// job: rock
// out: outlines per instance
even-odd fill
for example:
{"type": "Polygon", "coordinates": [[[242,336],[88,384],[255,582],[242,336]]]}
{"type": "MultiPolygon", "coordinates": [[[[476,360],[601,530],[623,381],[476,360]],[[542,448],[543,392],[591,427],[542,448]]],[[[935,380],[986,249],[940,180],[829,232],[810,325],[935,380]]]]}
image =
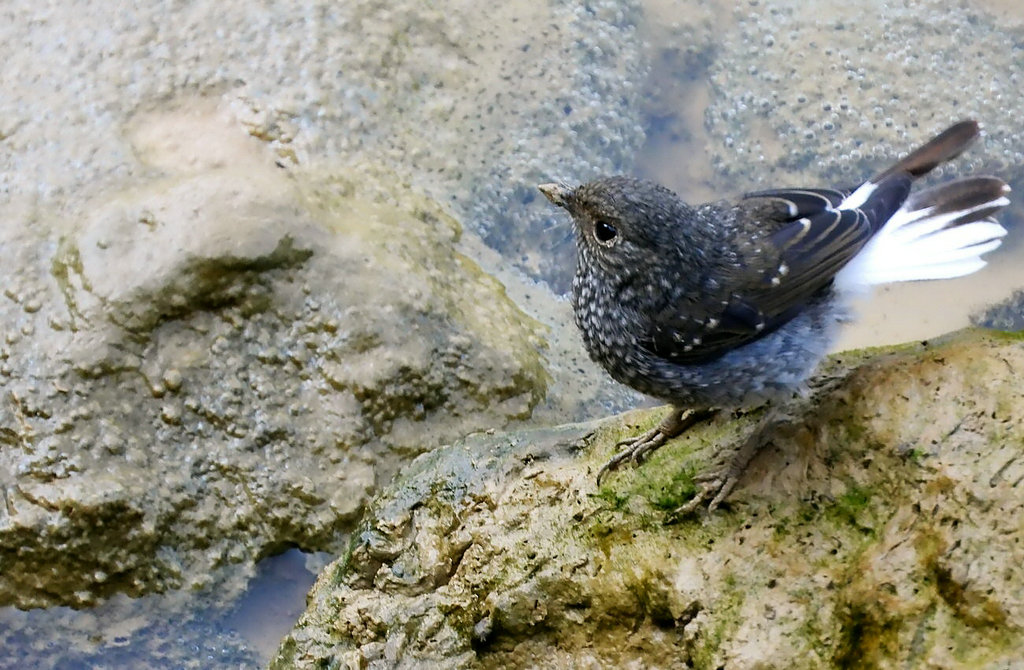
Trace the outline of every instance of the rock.
{"type": "Polygon", "coordinates": [[[133,596],[176,588],[193,590],[216,583],[235,567],[288,547],[337,551],[373,493],[411,456],[472,431],[498,427],[528,416],[545,393],[540,326],[508,300],[501,285],[455,249],[461,227],[430,200],[393,192],[391,205],[365,195],[379,190],[341,172],[286,172],[272,165],[258,144],[238,133],[242,146],[257,145],[244,165],[176,160],[173,149],[138,150],[163,175],[86,203],[84,221],[63,221],[47,210],[23,211],[0,229],[5,296],[0,303],[0,492],[0,605],[84,607],[119,592],[133,596]]]}
{"type": "Polygon", "coordinates": [[[522,268],[566,285],[572,271],[568,228],[551,226],[555,214],[538,200],[535,185],[559,178],[574,179],[628,169],[644,135],[637,103],[646,67],[635,25],[641,14],[636,0],[487,5],[457,0],[432,4],[413,1],[358,0],[342,3],[314,0],[297,8],[287,4],[251,8],[247,3],[197,2],[170,10],[160,2],[137,3],[128,10],[112,5],[87,12],[71,6],[12,5],[0,29],[0,52],[8,66],[0,108],[0,192],[16,198],[41,198],[81,204],[81,193],[94,194],[140,174],[124,129],[132,117],[192,105],[196,97],[215,98],[231,109],[234,125],[267,144],[283,164],[311,167],[342,162],[356,170],[375,163],[429,194],[522,268]]]}
{"type": "Polygon", "coordinates": [[[852,184],[883,167],[957,120],[973,117],[983,122],[986,132],[983,145],[935,174],[994,173],[1015,184],[1024,176],[1024,137],[1014,100],[1022,82],[1024,58],[1016,46],[1024,35],[1020,26],[974,5],[951,6],[940,0],[928,0],[896,7],[877,0],[846,0],[828,3],[810,14],[803,3],[777,2],[752,5],[737,11],[738,29],[724,32],[709,73],[713,94],[705,116],[713,159],[718,174],[738,180],[738,191],[810,179],[852,184]]]}
{"type": "Polygon", "coordinates": [[[1024,502],[1020,444],[1024,436],[1023,343],[1017,336],[965,331],[932,343],[839,355],[826,366],[811,399],[757,456],[723,511],[665,526],[666,515],[693,491],[693,472],[722,456],[717,445],[734,444],[754,427],[759,416],[724,417],[660,450],[642,468],[618,473],[596,490],[593,476],[620,437],[655,423],[663,410],[638,412],[597,424],[480,436],[418,457],[374,503],[346,553],[324,572],[310,595],[309,609],[279,649],[273,668],[352,667],[724,667],[735,668],[928,667],[1004,667],[1024,654],[1020,624],[1024,609],[1024,502]]]}
{"type": "Polygon", "coordinates": [[[251,561],[286,548],[337,550],[376,489],[422,449],[532,415],[578,417],[582,407],[622,406],[622,390],[582,390],[567,381],[591,367],[571,330],[571,317],[546,288],[513,278],[512,263],[552,279],[572,272],[551,250],[568,248],[566,230],[550,226],[556,213],[531,200],[536,182],[602,173],[627,164],[643,136],[634,103],[645,68],[635,30],[637,4],[612,1],[484,8],[457,1],[442,6],[362,0],[350,3],[307,2],[302,9],[202,2],[173,10],[154,2],[111,12],[15,3],[0,29],[7,68],[0,108],[0,195],[6,223],[0,227],[0,494],[0,605],[88,607],[109,596],[208,586],[233,599],[248,570],[251,561]],[[460,251],[470,249],[450,211],[508,255],[487,266],[555,327],[548,361],[541,352],[543,328],[512,305],[503,287],[460,251]]]}
{"type": "Polygon", "coordinates": [[[971,316],[971,322],[975,325],[981,327],[1015,332],[1024,330],[1024,290],[1017,290],[1003,301],[971,316]]]}

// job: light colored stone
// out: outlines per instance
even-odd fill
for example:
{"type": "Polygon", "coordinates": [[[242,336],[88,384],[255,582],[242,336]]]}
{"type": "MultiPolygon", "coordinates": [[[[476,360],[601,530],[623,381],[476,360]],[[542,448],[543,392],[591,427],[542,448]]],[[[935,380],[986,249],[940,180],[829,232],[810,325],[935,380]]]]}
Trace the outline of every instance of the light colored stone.
{"type": "Polygon", "coordinates": [[[287,543],[320,550],[337,549],[374,491],[408,458],[447,440],[529,416],[545,389],[539,325],[508,301],[501,286],[453,248],[461,228],[429,200],[412,198],[403,206],[381,204],[355,195],[359,182],[334,174],[288,174],[269,163],[228,168],[201,164],[198,172],[170,176],[87,204],[88,218],[50,246],[26,235],[3,247],[4,264],[18,293],[39,296],[40,310],[26,311],[14,300],[0,303],[4,333],[20,333],[30,325],[40,334],[7,338],[5,392],[0,401],[0,487],[5,495],[0,527],[0,603],[25,607],[55,604],[90,605],[114,593],[140,594],[179,587],[198,588],[224,578],[238,562],[248,563],[287,543]],[[46,324],[67,321],[60,331],[46,324]]]}
{"type": "Polygon", "coordinates": [[[565,229],[551,229],[552,213],[537,200],[535,185],[559,178],[575,179],[627,169],[644,137],[638,102],[646,68],[635,26],[640,17],[639,3],[615,1],[481,4],[460,0],[432,3],[386,0],[306,0],[296,3],[195,2],[172,7],[158,1],[95,6],[87,2],[16,3],[6,8],[0,28],[0,53],[7,65],[0,77],[4,97],[0,98],[0,198],[56,200],[77,205],[103,191],[144,175],[134,152],[173,148],[158,169],[227,165],[237,158],[236,146],[197,131],[185,115],[177,115],[163,131],[138,130],[135,119],[192,107],[197,97],[210,99],[236,131],[264,141],[282,165],[311,167],[343,163],[354,169],[373,162],[435,199],[522,269],[565,281],[570,273],[552,253],[568,250],[565,229]]]}
{"type": "Polygon", "coordinates": [[[338,664],[372,668],[644,667],[657,668],[1009,667],[1024,654],[1021,611],[1024,588],[1024,504],[1021,438],[1024,434],[1023,341],[1018,337],[967,331],[933,344],[844,354],[827,364],[812,399],[773,433],[772,443],[757,456],[723,511],[665,526],[666,515],[692,491],[692,472],[723,456],[719,446],[737,443],[760,417],[724,418],[664,446],[641,468],[617,473],[596,489],[593,477],[617,440],[657,421],[663,410],[632,413],[604,423],[479,437],[421,456],[376,500],[346,556],[321,574],[306,613],[279,651],[274,668],[299,668],[338,664]]]}

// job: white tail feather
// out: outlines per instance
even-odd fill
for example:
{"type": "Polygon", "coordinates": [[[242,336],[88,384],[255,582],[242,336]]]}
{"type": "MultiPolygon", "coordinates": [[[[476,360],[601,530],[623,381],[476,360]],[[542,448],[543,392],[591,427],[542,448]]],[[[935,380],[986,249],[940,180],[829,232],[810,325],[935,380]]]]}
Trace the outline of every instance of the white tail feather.
{"type": "MultiPolygon", "coordinates": [[[[1002,207],[1009,204],[1009,200],[1005,197],[974,207],[934,216],[930,216],[931,208],[912,211],[898,210],[878,235],[890,235],[905,242],[929,236],[945,227],[954,221],[966,215],[995,207],[1002,207]]],[[[945,236],[967,226],[959,226],[944,232],[941,237],[945,236]]]]}
{"type": "MultiPolygon", "coordinates": [[[[872,286],[892,282],[927,280],[960,277],[977,271],[987,263],[980,256],[997,248],[1008,231],[990,218],[945,228],[949,224],[965,215],[1008,204],[1008,198],[1002,197],[973,208],[931,216],[931,208],[909,211],[901,208],[869,242],[859,254],[836,275],[835,286],[840,291],[864,292],[872,286]]],[[[856,201],[856,191],[848,200],[856,201]]]]}

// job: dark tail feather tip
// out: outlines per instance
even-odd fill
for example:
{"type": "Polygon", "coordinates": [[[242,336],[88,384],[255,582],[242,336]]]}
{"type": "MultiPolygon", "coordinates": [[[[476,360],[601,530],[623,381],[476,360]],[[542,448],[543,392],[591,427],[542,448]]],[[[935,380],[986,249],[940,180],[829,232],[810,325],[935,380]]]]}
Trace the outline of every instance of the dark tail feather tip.
{"type": "Polygon", "coordinates": [[[993,177],[967,177],[938,185],[912,193],[904,205],[905,209],[912,211],[927,208],[935,208],[935,214],[972,208],[1005,198],[1009,191],[1009,186],[1000,179],[993,177]]]}
{"type": "Polygon", "coordinates": [[[905,172],[914,177],[923,176],[939,165],[955,158],[981,135],[981,126],[976,120],[965,120],[952,125],[872,180],[875,181],[894,172],[905,172]]]}

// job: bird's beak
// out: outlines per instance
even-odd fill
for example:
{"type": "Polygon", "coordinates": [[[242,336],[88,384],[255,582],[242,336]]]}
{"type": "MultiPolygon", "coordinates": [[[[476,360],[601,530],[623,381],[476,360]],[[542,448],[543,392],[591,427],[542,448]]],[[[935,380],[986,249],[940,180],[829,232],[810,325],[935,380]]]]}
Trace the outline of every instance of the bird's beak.
{"type": "Polygon", "coordinates": [[[565,208],[568,204],[568,200],[573,189],[564,183],[548,183],[539,185],[538,188],[548,199],[554,205],[565,208]]]}

